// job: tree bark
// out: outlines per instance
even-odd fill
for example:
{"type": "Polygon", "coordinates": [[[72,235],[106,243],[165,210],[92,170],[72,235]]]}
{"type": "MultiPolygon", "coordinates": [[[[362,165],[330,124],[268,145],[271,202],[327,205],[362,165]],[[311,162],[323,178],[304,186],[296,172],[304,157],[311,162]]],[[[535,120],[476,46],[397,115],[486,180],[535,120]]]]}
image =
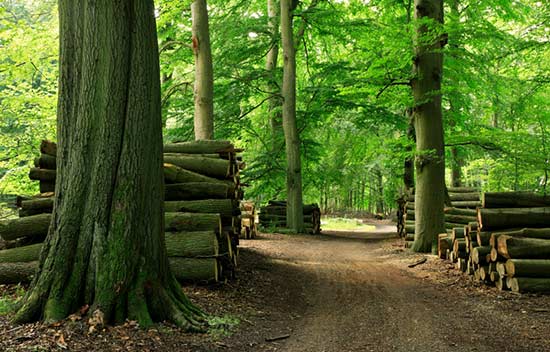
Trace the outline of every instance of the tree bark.
{"type": "Polygon", "coordinates": [[[550,240],[530,238],[512,237],[510,236],[502,235],[497,238],[497,247],[498,254],[507,259],[550,259],[550,240]]]}
{"type": "Polygon", "coordinates": [[[510,279],[510,287],[513,292],[517,292],[521,293],[528,292],[537,292],[541,293],[546,292],[550,292],[550,278],[531,278],[515,277],[510,279]]]}
{"type": "Polygon", "coordinates": [[[181,282],[197,281],[200,282],[217,282],[219,279],[219,264],[216,258],[189,258],[173,257],[169,259],[171,269],[177,279],[181,282]]]}
{"type": "Polygon", "coordinates": [[[281,32],[284,62],[283,73],[283,85],[282,89],[283,103],[283,127],[285,138],[287,165],[286,177],[288,206],[287,207],[287,217],[288,227],[297,232],[302,232],[304,228],[303,222],[302,199],[302,182],[301,167],[300,136],[297,128],[296,115],[296,58],[293,34],[293,9],[291,0],[280,0],[281,10],[281,32]]]}
{"type": "Polygon", "coordinates": [[[35,273],[39,262],[26,262],[24,263],[0,263],[0,284],[11,284],[26,283],[30,281],[35,273]]]}
{"type": "Polygon", "coordinates": [[[185,232],[169,233],[165,235],[167,253],[169,257],[187,257],[191,258],[196,257],[216,257],[219,253],[219,246],[216,233],[213,231],[196,231],[192,232],[185,232]]]}
{"type": "Polygon", "coordinates": [[[40,251],[42,247],[42,243],[27,246],[12,248],[10,249],[0,250],[0,263],[30,262],[38,260],[40,251]]]}
{"type": "Polygon", "coordinates": [[[162,147],[162,129],[158,51],[153,0],[82,2],[59,0],[60,35],[60,69],[57,125],[58,129],[56,195],[49,232],[42,249],[38,271],[14,318],[16,322],[27,322],[42,319],[48,322],[61,320],[85,305],[91,306],[89,312],[103,316],[104,323],[122,323],[128,319],[135,320],[145,327],[156,321],[170,321],[188,330],[203,330],[206,323],[205,315],[186,298],[170,269],[164,241],[162,147]]]}
{"type": "Polygon", "coordinates": [[[192,21],[192,42],[195,60],[195,74],[194,95],[195,107],[194,118],[195,140],[209,140],[213,139],[214,126],[213,119],[213,74],[212,59],[210,43],[207,5],[206,0],[194,0],[191,5],[192,21]]]}
{"type": "Polygon", "coordinates": [[[550,278],[550,259],[510,259],[505,264],[506,268],[506,272],[508,276],[512,277],[517,276],[521,277],[550,278]]]}
{"type": "Polygon", "coordinates": [[[0,222],[0,235],[4,240],[9,241],[24,237],[43,237],[47,234],[50,223],[51,215],[49,214],[39,214],[36,215],[20,218],[4,222],[0,222]]]}
{"type": "Polygon", "coordinates": [[[165,212],[170,212],[204,213],[211,213],[218,214],[223,217],[231,217],[235,215],[239,215],[240,211],[238,207],[238,201],[230,199],[205,199],[201,200],[179,201],[165,201],[165,212]]]}
{"type": "Polygon", "coordinates": [[[487,192],[483,194],[482,203],[483,208],[514,208],[541,207],[550,206],[550,196],[539,195],[531,192],[487,192]]]}
{"type": "Polygon", "coordinates": [[[172,153],[195,154],[201,154],[222,153],[233,152],[234,148],[231,142],[222,140],[196,140],[198,141],[185,142],[173,143],[165,144],[163,148],[164,153],[172,153]]]}
{"type": "MultiPolygon", "coordinates": [[[[433,30],[424,23],[417,28],[416,35],[414,66],[414,79],[411,81],[415,105],[413,112],[414,115],[417,146],[417,156],[415,162],[417,175],[415,205],[415,241],[411,249],[416,252],[437,252],[437,235],[445,231],[443,211],[444,207],[445,176],[444,146],[441,101],[442,56],[440,38],[426,38],[433,30]]],[[[415,0],[415,19],[424,21],[431,20],[437,25],[443,24],[443,0],[415,0]]]]}
{"type": "Polygon", "coordinates": [[[172,200],[188,200],[211,199],[218,199],[235,198],[235,192],[233,188],[232,193],[230,187],[223,183],[197,182],[190,182],[186,183],[169,184],[165,185],[165,200],[169,201],[172,200]]]}
{"type": "Polygon", "coordinates": [[[165,225],[166,231],[174,232],[187,231],[215,231],[220,234],[222,227],[220,214],[185,213],[175,213],[165,212],[165,225]]]}
{"type": "Polygon", "coordinates": [[[478,221],[480,230],[485,231],[503,229],[528,227],[541,228],[547,227],[550,222],[550,207],[539,207],[537,208],[513,208],[491,209],[478,208],[478,221]]]}

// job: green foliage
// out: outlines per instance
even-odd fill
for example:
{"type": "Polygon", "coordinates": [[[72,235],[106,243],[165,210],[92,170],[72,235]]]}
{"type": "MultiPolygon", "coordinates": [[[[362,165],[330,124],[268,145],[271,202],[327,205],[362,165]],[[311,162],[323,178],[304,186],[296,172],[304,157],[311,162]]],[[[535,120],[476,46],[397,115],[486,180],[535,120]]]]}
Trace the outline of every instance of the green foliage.
{"type": "MultiPolygon", "coordinates": [[[[445,1],[445,26],[414,22],[412,2],[405,0],[335,0],[323,1],[303,0],[295,11],[294,25],[297,42],[297,115],[302,142],[304,203],[319,202],[324,209],[353,209],[380,212],[389,212],[402,188],[403,163],[414,148],[414,142],[407,139],[408,111],[412,106],[410,83],[412,77],[413,40],[427,43],[444,38],[449,39],[444,49],[443,97],[447,166],[461,164],[464,184],[490,190],[528,190],[547,192],[550,169],[550,53],[549,40],[550,5],[547,1],[457,0],[445,1]],[[424,37],[413,39],[414,29],[423,24],[428,30],[424,37]],[[461,160],[451,160],[450,146],[457,148],[461,160]]],[[[274,41],[267,24],[267,1],[209,0],[210,32],[214,62],[215,96],[215,138],[233,140],[238,147],[244,148],[246,197],[262,202],[275,198],[285,198],[285,161],[282,131],[272,131],[268,100],[280,93],[269,88],[270,75],[265,68],[265,58],[274,41]]],[[[37,189],[27,179],[28,164],[36,154],[40,138],[54,138],[57,64],[57,20],[54,1],[0,0],[0,112],[0,193],[34,193],[37,189]]],[[[181,1],[158,0],[156,4],[162,81],[162,97],[166,142],[193,139],[193,53],[191,49],[191,0],[181,1]]],[[[283,57],[280,52],[275,79],[281,81],[283,57]]]]}
{"type": "Polygon", "coordinates": [[[22,286],[18,285],[13,289],[10,289],[10,292],[4,292],[0,297],[0,316],[8,314],[12,312],[16,309],[18,300],[23,297],[25,293],[25,289],[22,286]]]}
{"type": "Polygon", "coordinates": [[[240,324],[240,320],[236,317],[227,315],[222,316],[224,317],[212,317],[208,320],[209,328],[208,332],[213,338],[217,339],[225,337],[232,335],[236,328],[240,324]]]}

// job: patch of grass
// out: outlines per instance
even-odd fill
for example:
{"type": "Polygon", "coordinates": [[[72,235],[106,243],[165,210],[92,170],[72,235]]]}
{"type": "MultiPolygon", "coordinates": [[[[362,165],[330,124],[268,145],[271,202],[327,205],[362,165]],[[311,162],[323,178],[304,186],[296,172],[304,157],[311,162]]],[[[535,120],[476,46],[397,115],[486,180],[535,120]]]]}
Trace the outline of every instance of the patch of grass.
{"type": "Polygon", "coordinates": [[[210,318],[208,322],[210,327],[208,332],[213,338],[217,339],[229,336],[233,334],[237,326],[239,325],[240,321],[237,317],[226,315],[222,317],[214,317],[210,318]]]}
{"type": "Polygon", "coordinates": [[[14,291],[9,293],[5,292],[0,296],[0,315],[5,315],[13,311],[16,307],[16,305],[20,298],[22,298],[25,293],[24,287],[17,285],[14,291]]]}
{"type": "Polygon", "coordinates": [[[366,232],[374,230],[375,226],[363,224],[360,219],[334,218],[324,217],[321,222],[321,226],[323,230],[329,230],[336,231],[340,230],[347,231],[362,231],[366,232]]]}

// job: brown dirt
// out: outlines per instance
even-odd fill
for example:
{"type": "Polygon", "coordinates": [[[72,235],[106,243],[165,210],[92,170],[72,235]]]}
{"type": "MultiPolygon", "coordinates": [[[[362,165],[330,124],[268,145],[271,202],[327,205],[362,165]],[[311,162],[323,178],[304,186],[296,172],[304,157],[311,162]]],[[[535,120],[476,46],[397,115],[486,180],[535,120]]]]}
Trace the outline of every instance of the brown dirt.
{"type": "Polygon", "coordinates": [[[228,284],[208,287],[186,287],[185,292],[208,312],[220,316],[227,314],[237,317],[242,321],[229,337],[212,334],[186,334],[166,324],[144,332],[132,323],[90,334],[84,320],[68,321],[58,326],[28,325],[21,327],[11,326],[4,316],[0,321],[0,351],[46,351],[67,349],[73,351],[285,351],[293,352],[304,351],[326,352],[339,351],[459,351],[506,351],[523,352],[550,351],[550,296],[517,295],[485,286],[458,272],[451,265],[429,255],[426,263],[411,269],[406,266],[423,256],[404,250],[401,241],[395,238],[394,227],[379,224],[376,231],[368,233],[332,232],[317,236],[293,236],[265,234],[256,240],[242,241],[238,279],[228,284]],[[265,339],[287,337],[271,343],[265,339]]]}

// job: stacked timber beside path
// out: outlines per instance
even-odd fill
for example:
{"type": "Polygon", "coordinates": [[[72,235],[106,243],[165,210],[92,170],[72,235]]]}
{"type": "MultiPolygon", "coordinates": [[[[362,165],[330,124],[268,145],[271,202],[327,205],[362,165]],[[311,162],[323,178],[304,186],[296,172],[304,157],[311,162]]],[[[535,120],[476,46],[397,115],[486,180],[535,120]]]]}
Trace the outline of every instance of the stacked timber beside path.
{"type": "Polygon", "coordinates": [[[241,202],[241,238],[248,239],[252,239],[256,238],[257,234],[257,227],[259,220],[259,218],[257,213],[255,204],[252,202],[241,202]]]}
{"type": "MultiPolygon", "coordinates": [[[[449,197],[447,200],[447,204],[444,210],[445,216],[445,227],[450,232],[453,228],[466,226],[471,222],[475,222],[477,214],[476,208],[481,205],[481,198],[479,189],[468,187],[447,187],[449,197]]],[[[414,191],[410,194],[404,195],[399,202],[400,208],[398,222],[398,232],[401,237],[405,238],[408,244],[414,242],[415,224],[415,200],[414,191]]]]}
{"type": "MultiPolygon", "coordinates": [[[[236,148],[228,141],[204,141],[200,141],[166,144],[164,148],[165,202],[165,234],[166,246],[172,270],[179,281],[208,282],[216,282],[233,277],[237,261],[239,235],[241,231],[241,212],[240,203],[243,195],[239,173],[244,166],[236,148]]],[[[53,208],[56,172],[56,143],[44,140],[41,145],[41,156],[35,160],[35,167],[30,170],[29,177],[40,182],[40,194],[31,198],[18,197],[19,219],[0,222],[0,235],[12,248],[0,252],[0,283],[7,283],[28,281],[37,261],[42,242],[47,234],[53,208]]]]}
{"type": "MultiPolygon", "coordinates": [[[[260,224],[263,228],[278,232],[288,232],[286,220],[286,212],[287,206],[286,201],[273,200],[268,202],[268,206],[261,207],[259,217],[260,224]]],[[[321,212],[319,206],[316,204],[303,205],[304,224],[306,233],[315,234],[319,234],[321,231],[321,212]]]]}
{"type": "Polygon", "coordinates": [[[456,268],[473,276],[477,280],[496,286],[500,290],[511,290],[515,292],[531,292],[550,293],[550,197],[526,192],[505,192],[501,193],[485,193],[482,198],[482,207],[477,208],[475,221],[470,222],[465,226],[452,228],[450,233],[440,234],[438,240],[438,253],[440,257],[456,263],[456,268]]]}

